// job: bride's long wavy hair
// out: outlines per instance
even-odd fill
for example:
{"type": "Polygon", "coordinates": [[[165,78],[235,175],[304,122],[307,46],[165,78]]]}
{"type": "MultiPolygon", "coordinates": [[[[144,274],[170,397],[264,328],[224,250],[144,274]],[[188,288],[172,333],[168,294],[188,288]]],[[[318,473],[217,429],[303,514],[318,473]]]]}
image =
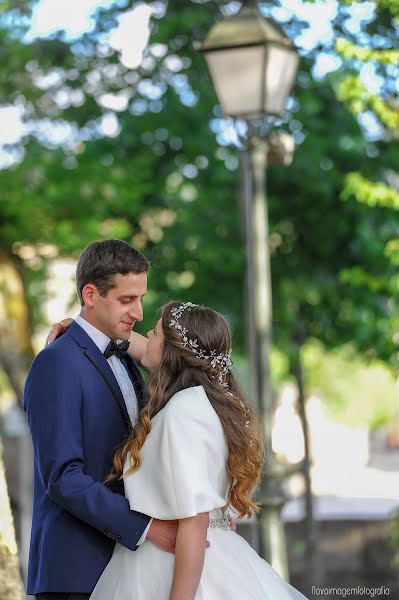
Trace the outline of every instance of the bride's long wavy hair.
{"type": "MultiPolygon", "coordinates": [[[[123,466],[130,453],[132,465],[125,475],[138,469],[140,465],[140,451],[151,429],[151,420],[167,403],[174,394],[182,389],[202,385],[223,426],[228,448],[228,472],[230,484],[228,498],[228,502],[240,517],[251,516],[252,512],[259,510],[260,505],[252,499],[252,494],[260,479],[263,460],[263,447],[260,426],[255,413],[248,405],[231,371],[224,374],[224,381],[228,386],[228,390],[221,387],[217,378],[222,368],[218,363],[214,369],[209,359],[198,359],[196,354],[188,347],[183,346],[181,334],[176,328],[170,325],[173,318],[171,314],[172,309],[180,307],[182,302],[172,301],[161,308],[161,321],[163,336],[163,343],[161,360],[158,366],[150,375],[147,386],[148,402],[139,415],[138,421],[127,440],[115,453],[113,472],[108,476],[107,481],[123,478],[123,466]]],[[[179,321],[182,327],[186,328],[188,337],[193,340],[197,340],[200,348],[210,351],[215,350],[217,355],[228,352],[231,347],[231,333],[228,324],[220,314],[211,309],[200,306],[193,306],[184,311],[179,321]]]]}

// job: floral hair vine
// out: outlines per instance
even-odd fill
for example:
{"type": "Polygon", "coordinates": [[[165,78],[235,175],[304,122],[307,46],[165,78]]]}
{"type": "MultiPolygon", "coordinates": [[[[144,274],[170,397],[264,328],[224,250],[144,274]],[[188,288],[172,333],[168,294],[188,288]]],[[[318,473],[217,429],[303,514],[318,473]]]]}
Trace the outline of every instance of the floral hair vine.
{"type": "Polygon", "coordinates": [[[192,352],[196,354],[196,358],[201,359],[210,360],[212,368],[216,369],[217,365],[221,365],[222,368],[217,377],[219,385],[225,389],[228,389],[228,384],[224,382],[224,377],[232,368],[231,349],[226,353],[217,354],[215,350],[208,351],[200,348],[197,339],[192,340],[188,336],[188,330],[181,325],[179,321],[186,309],[200,306],[190,302],[186,302],[171,310],[172,319],[169,324],[171,326],[175,328],[180,334],[184,347],[188,347],[192,352]]]}

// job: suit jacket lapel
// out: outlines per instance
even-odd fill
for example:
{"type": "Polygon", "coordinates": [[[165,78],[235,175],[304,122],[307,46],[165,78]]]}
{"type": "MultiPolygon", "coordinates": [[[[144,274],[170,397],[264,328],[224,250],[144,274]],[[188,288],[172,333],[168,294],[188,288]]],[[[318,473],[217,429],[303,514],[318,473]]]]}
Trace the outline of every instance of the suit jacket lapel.
{"type": "Polygon", "coordinates": [[[88,360],[92,363],[101,375],[111,391],[112,395],[120,410],[123,419],[127,427],[130,428],[131,424],[121,390],[107,360],[93,341],[78,324],[74,322],[70,326],[67,331],[84,351],[84,354],[88,360]]]}
{"type": "Polygon", "coordinates": [[[103,360],[98,360],[98,357],[94,357],[92,353],[88,349],[83,352],[84,354],[97,369],[107,384],[121,412],[126,425],[130,428],[131,424],[130,419],[128,414],[123,396],[116,379],[107,361],[100,352],[98,353],[102,356],[103,360]]]}

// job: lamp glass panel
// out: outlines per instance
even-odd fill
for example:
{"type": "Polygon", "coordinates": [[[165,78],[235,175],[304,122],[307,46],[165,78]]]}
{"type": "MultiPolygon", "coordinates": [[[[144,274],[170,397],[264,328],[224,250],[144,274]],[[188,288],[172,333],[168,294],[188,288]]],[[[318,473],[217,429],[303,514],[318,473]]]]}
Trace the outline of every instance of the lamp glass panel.
{"type": "Polygon", "coordinates": [[[234,116],[256,115],[262,112],[262,75],[264,67],[264,57],[265,49],[263,45],[246,48],[237,48],[206,52],[205,54],[209,69],[219,101],[225,115],[234,116]]]}
{"type": "Polygon", "coordinates": [[[294,51],[275,46],[269,46],[266,66],[265,89],[265,112],[272,114],[282,114],[283,112],[296,75],[298,60],[298,56],[294,51]]]}

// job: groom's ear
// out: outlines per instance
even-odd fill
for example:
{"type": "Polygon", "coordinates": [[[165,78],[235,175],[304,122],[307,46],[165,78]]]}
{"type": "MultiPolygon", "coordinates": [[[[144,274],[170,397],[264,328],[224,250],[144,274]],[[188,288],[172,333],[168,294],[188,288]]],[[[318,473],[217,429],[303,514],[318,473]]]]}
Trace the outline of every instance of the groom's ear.
{"type": "Polygon", "coordinates": [[[88,283],[82,289],[82,293],[81,291],[83,301],[85,306],[92,308],[95,306],[95,300],[97,293],[98,295],[98,290],[94,284],[88,283]]]}

